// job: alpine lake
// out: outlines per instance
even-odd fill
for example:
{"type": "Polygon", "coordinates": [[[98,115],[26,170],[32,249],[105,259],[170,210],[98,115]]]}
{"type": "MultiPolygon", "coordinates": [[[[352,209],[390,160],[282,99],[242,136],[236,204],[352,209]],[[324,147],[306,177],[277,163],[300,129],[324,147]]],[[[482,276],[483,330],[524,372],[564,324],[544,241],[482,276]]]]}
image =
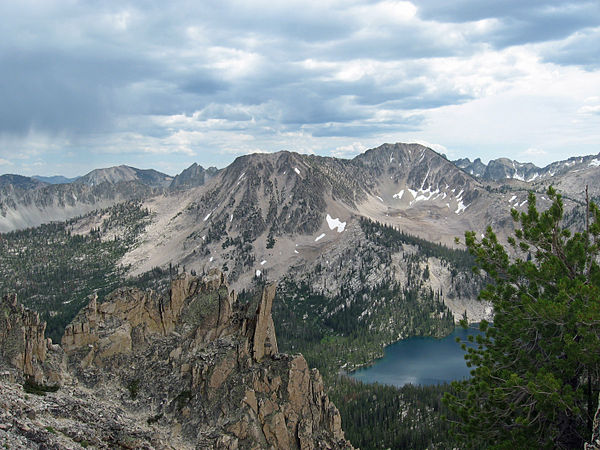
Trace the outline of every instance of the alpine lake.
{"type": "Polygon", "coordinates": [[[456,342],[457,337],[466,342],[468,335],[482,334],[476,326],[471,326],[467,329],[457,326],[451,334],[441,339],[437,339],[430,337],[413,337],[401,340],[390,345],[385,348],[383,357],[375,361],[373,365],[356,370],[348,375],[353,378],[368,383],[379,383],[400,387],[407,384],[420,385],[435,385],[462,379],[470,377],[471,368],[467,368],[464,356],[466,352],[461,348],[461,344],[456,342]]]}

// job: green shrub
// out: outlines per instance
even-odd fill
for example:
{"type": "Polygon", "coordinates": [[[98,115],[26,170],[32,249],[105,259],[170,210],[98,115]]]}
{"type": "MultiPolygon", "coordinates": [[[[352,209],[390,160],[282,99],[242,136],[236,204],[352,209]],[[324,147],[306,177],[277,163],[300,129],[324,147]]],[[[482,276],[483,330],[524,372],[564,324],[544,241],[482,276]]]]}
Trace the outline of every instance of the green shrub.
{"type": "Polygon", "coordinates": [[[136,379],[131,381],[127,387],[131,399],[134,400],[137,398],[139,391],[140,379],[136,379]]]}
{"type": "Polygon", "coordinates": [[[49,386],[41,384],[36,383],[34,379],[28,377],[23,385],[24,392],[34,394],[41,396],[45,396],[46,392],[55,392],[59,389],[58,385],[53,386],[49,386]]]}

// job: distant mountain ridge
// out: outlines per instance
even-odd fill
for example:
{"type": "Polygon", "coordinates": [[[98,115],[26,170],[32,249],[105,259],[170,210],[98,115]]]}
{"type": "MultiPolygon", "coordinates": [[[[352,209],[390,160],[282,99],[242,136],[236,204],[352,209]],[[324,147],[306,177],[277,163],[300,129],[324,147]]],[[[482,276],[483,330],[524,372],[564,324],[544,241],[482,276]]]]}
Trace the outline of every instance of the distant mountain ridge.
{"type": "Polygon", "coordinates": [[[66,183],[58,182],[65,177],[50,177],[53,183],[34,178],[17,175],[0,175],[0,233],[35,226],[52,221],[63,221],[100,208],[104,208],[126,200],[147,198],[168,190],[174,178],[152,169],[139,169],[125,165],[94,170],[83,176],[66,183]]]}
{"type": "Polygon", "coordinates": [[[49,176],[45,176],[35,175],[31,177],[31,178],[50,184],[67,184],[72,182],[80,178],[79,176],[71,178],[68,178],[61,175],[49,176]]]}
{"type": "Polygon", "coordinates": [[[125,166],[94,170],[70,183],[51,184],[33,178],[16,175],[0,175],[0,233],[35,226],[53,221],[62,221],[79,216],[100,208],[104,208],[126,200],[147,198],[164,191],[172,181],[172,177],[154,170],[142,170],[125,166]]]}
{"type": "MultiPolygon", "coordinates": [[[[227,227],[227,218],[247,218],[242,227],[256,237],[266,230],[271,234],[307,231],[319,228],[326,205],[335,203],[351,213],[386,221],[390,218],[398,218],[394,222],[435,241],[439,241],[485,222],[494,223],[497,209],[504,201],[489,193],[504,184],[544,192],[549,184],[557,186],[565,195],[576,198],[588,184],[593,195],[600,196],[600,185],[594,181],[600,168],[600,154],[571,158],[540,168],[530,163],[522,163],[502,157],[485,164],[478,158],[473,161],[466,158],[452,162],[434,151],[418,144],[385,144],[348,160],[287,152],[248,155],[238,158],[224,169],[205,168],[195,163],[174,177],[152,169],[139,169],[124,165],[94,170],[68,183],[51,184],[65,179],[58,177],[38,178],[9,175],[0,176],[0,232],[38,225],[53,220],[63,220],[129,199],[142,199],[171,192],[185,192],[205,186],[193,206],[202,220],[210,214],[212,224],[217,217],[221,220],[220,228],[227,227]],[[229,211],[229,205],[238,205],[241,200],[246,205],[237,212],[229,211]],[[417,224],[431,214],[427,228],[417,224]],[[442,216],[450,222],[442,225],[442,216]]],[[[518,193],[513,201],[522,204],[524,199],[518,193]]]]}
{"type": "Polygon", "coordinates": [[[591,167],[596,167],[600,166],[600,153],[596,155],[573,157],[566,160],[554,162],[542,168],[530,163],[523,163],[506,158],[491,159],[487,165],[478,158],[471,162],[468,158],[464,158],[453,161],[459,168],[472,175],[483,180],[500,182],[511,179],[528,182],[533,182],[537,180],[546,179],[559,175],[563,175],[569,172],[578,171],[591,167]]]}
{"type": "Polygon", "coordinates": [[[4,175],[0,175],[0,189],[7,190],[13,189],[23,190],[27,190],[36,189],[44,186],[48,183],[37,179],[15,174],[6,174],[4,175]]]}
{"type": "Polygon", "coordinates": [[[171,176],[157,171],[153,169],[139,169],[128,166],[122,165],[120,166],[94,170],[87,174],[77,179],[75,183],[85,184],[91,186],[98,185],[104,183],[116,184],[121,182],[138,181],[143,184],[152,187],[161,188],[165,188],[169,186],[173,179],[171,176]]]}

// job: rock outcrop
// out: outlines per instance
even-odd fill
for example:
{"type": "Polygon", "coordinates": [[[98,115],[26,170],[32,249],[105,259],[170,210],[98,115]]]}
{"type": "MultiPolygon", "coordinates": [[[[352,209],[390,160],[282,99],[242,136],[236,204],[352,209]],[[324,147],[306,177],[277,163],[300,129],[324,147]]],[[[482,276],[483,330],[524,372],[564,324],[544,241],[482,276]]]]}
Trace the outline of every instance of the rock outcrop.
{"type": "Polygon", "coordinates": [[[600,394],[599,396],[599,404],[594,418],[593,425],[592,436],[590,442],[584,445],[585,450],[600,450],[600,394]]]}
{"type": "Polygon", "coordinates": [[[104,303],[98,304],[97,297],[93,297],[87,305],[66,328],[62,341],[63,348],[68,352],[83,349],[91,348],[92,352],[85,363],[95,359],[99,362],[108,357],[117,354],[131,354],[134,340],[146,342],[151,335],[167,336],[175,330],[187,300],[192,297],[204,294],[207,298],[207,305],[195,305],[189,312],[196,315],[194,308],[206,307],[200,314],[203,320],[197,324],[195,340],[208,341],[219,336],[229,325],[232,307],[235,298],[233,293],[230,295],[221,272],[215,271],[204,277],[201,285],[198,279],[186,274],[173,281],[168,297],[163,297],[152,291],[142,291],[130,288],[122,288],[112,293],[104,303]]]}
{"type": "Polygon", "coordinates": [[[283,449],[352,448],[344,436],[339,413],[326,394],[321,376],[316,369],[310,370],[303,356],[279,354],[271,311],[276,285],[266,285],[257,297],[246,303],[239,302],[220,271],[215,270],[200,278],[183,275],[174,280],[167,296],[131,288],[116,290],[101,303],[94,297],[67,328],[62,341],[72,382],[55,394],[48,395],[50,401],[70,389],[69,397],[85,397],[84,408],[106,409],[110,429],[92,424],[80,427],[90,434],[76,437],[101,447],[111,440],[119,439],[117,416],[122,416],[137,439],[136,445],[145,448],[167,448],[165,442],[178,442],[177,448],[264,448],[283,449]]]}
{"type": "Polygon", "coordinates": [[[51,340],[44,337],[46,323],[40,320],[38,313],[28,310],[18,303],[16,294],[10,294],[0,298],[0,367],[13,367],[18,369],[17,378],[23,377],[38,383],[60,384],[62,379],[60,366],[63,354],[60,348],[53,345],[51,340]]]}

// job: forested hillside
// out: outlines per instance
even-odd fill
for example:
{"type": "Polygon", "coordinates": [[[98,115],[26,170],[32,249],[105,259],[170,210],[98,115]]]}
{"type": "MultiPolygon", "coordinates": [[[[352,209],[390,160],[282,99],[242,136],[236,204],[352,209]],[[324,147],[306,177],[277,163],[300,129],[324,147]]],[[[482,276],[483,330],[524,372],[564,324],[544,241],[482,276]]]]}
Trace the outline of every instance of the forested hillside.
{"type": "MultiPolygon", "coordinates": [[[[273,312],[281,352],[304,353],[311,367],[317,367],[323,374],[331,396],[336,399],[349,437],[362,448],[429,448],[447,443],[446,424],[440,420],[441,396],[447,387],[393,387],[365,384],[349,379],[343,373],[370,363],[382,355],[384,346],[401,338],[415,335],[443,337],[454,329],[454,317],[444,303],[444,296],[471,294],[482,283],[471,275],[472,259],[468,253],[429,242],[369,220],[361,220],[355,234],[361,241],[355,246],[348,246],[340,254],[327,256],[302,273],[294,272],[279,281],[273,312]],[[436,266],[450,272],[451,281],[447,292],[432,289],[430,267],[436,266]]],[[[95,290],[101,302],[110,291],[123,284],[164,289],[168,280],[180,269],[176,265],[167,269],[156,268],[134,279],[126,277],[127,268],[118,266],[119,259],[137,243],[137,239],[151,215],[139,202],[129,202],[63,223],[55,223],[2,235],[0,249],[2,257],[0,291],[15,291],[24,303],[38,311],[48,323],[47,335],[58,342],[64,328],[95,290]]],[[[267,279],[266,272],[254,278],[257,286],[263,284],[267,279]]],[[[250,293],[241,292],[241,301],[250,293]]]]}
{"type": "Polygon", "coordinates": [[[47,324],[47,336],[52,338],[54,342],[60,342],[64,328],[88,300],[88,296],[96,291],[101,299],[117,287],[123,284],[127,268],[118,266],[117,262],[135,242],[135,238],[143,228],[149,213],[139,202],[126,202],[104,210],[99,214],[103,219],[100,226],[92,228],[81,234],[73,232],[73,228],[81,221],[85,222],[85,217],[64,222],[54,222],[36,227],[0,235],[0,293],[16,292],[20,302],[39,312],[47,324]],[[105,238],[110,231],[111,238],[105,238]]]}
{"type": "Polygon", "coordinates": [[[356,251],[358,256],[345,254],[316,265],[311,273],[305,273],[303,282],[286,279],[280,283],[273,311],[281,351],[303,353],[311,366],[319,368],[330,388],[330,395],[340,410],[347,435],[353,443],[363,449],[392,448],[407,448],[416,449],[452,447],[453,443],[448,435],[448,425],[440,416],[450,413],[440,400],[451,386],[406,386],[402,388],[362,383],[345,376],[345,372],[366,364],[383,355],[383,347],[401,337],[416,336],[444,337],[454,329],[454,319],[440,297],[445,293],[435,292],[429,287],[429,258],[434,258],[450,268],[454,293],[470,292],[484,285],[484,279],[472,273],[474,259],[468,252],[429,242],[381,224],[364,219],[359,222],[367,241],[360,244],[356,251]],[[406,282],[401,284],[389,271],[387,276],[381,276],[375,284],[371,282],[373,269],[397,264],[400,259],[406,282]],[[326,283],[332,279],[341,280],[342,287],[336,295],[327,295],[326,283]],[[345,267],[348,260],[354,260],[356,264],[345,267]]]}

